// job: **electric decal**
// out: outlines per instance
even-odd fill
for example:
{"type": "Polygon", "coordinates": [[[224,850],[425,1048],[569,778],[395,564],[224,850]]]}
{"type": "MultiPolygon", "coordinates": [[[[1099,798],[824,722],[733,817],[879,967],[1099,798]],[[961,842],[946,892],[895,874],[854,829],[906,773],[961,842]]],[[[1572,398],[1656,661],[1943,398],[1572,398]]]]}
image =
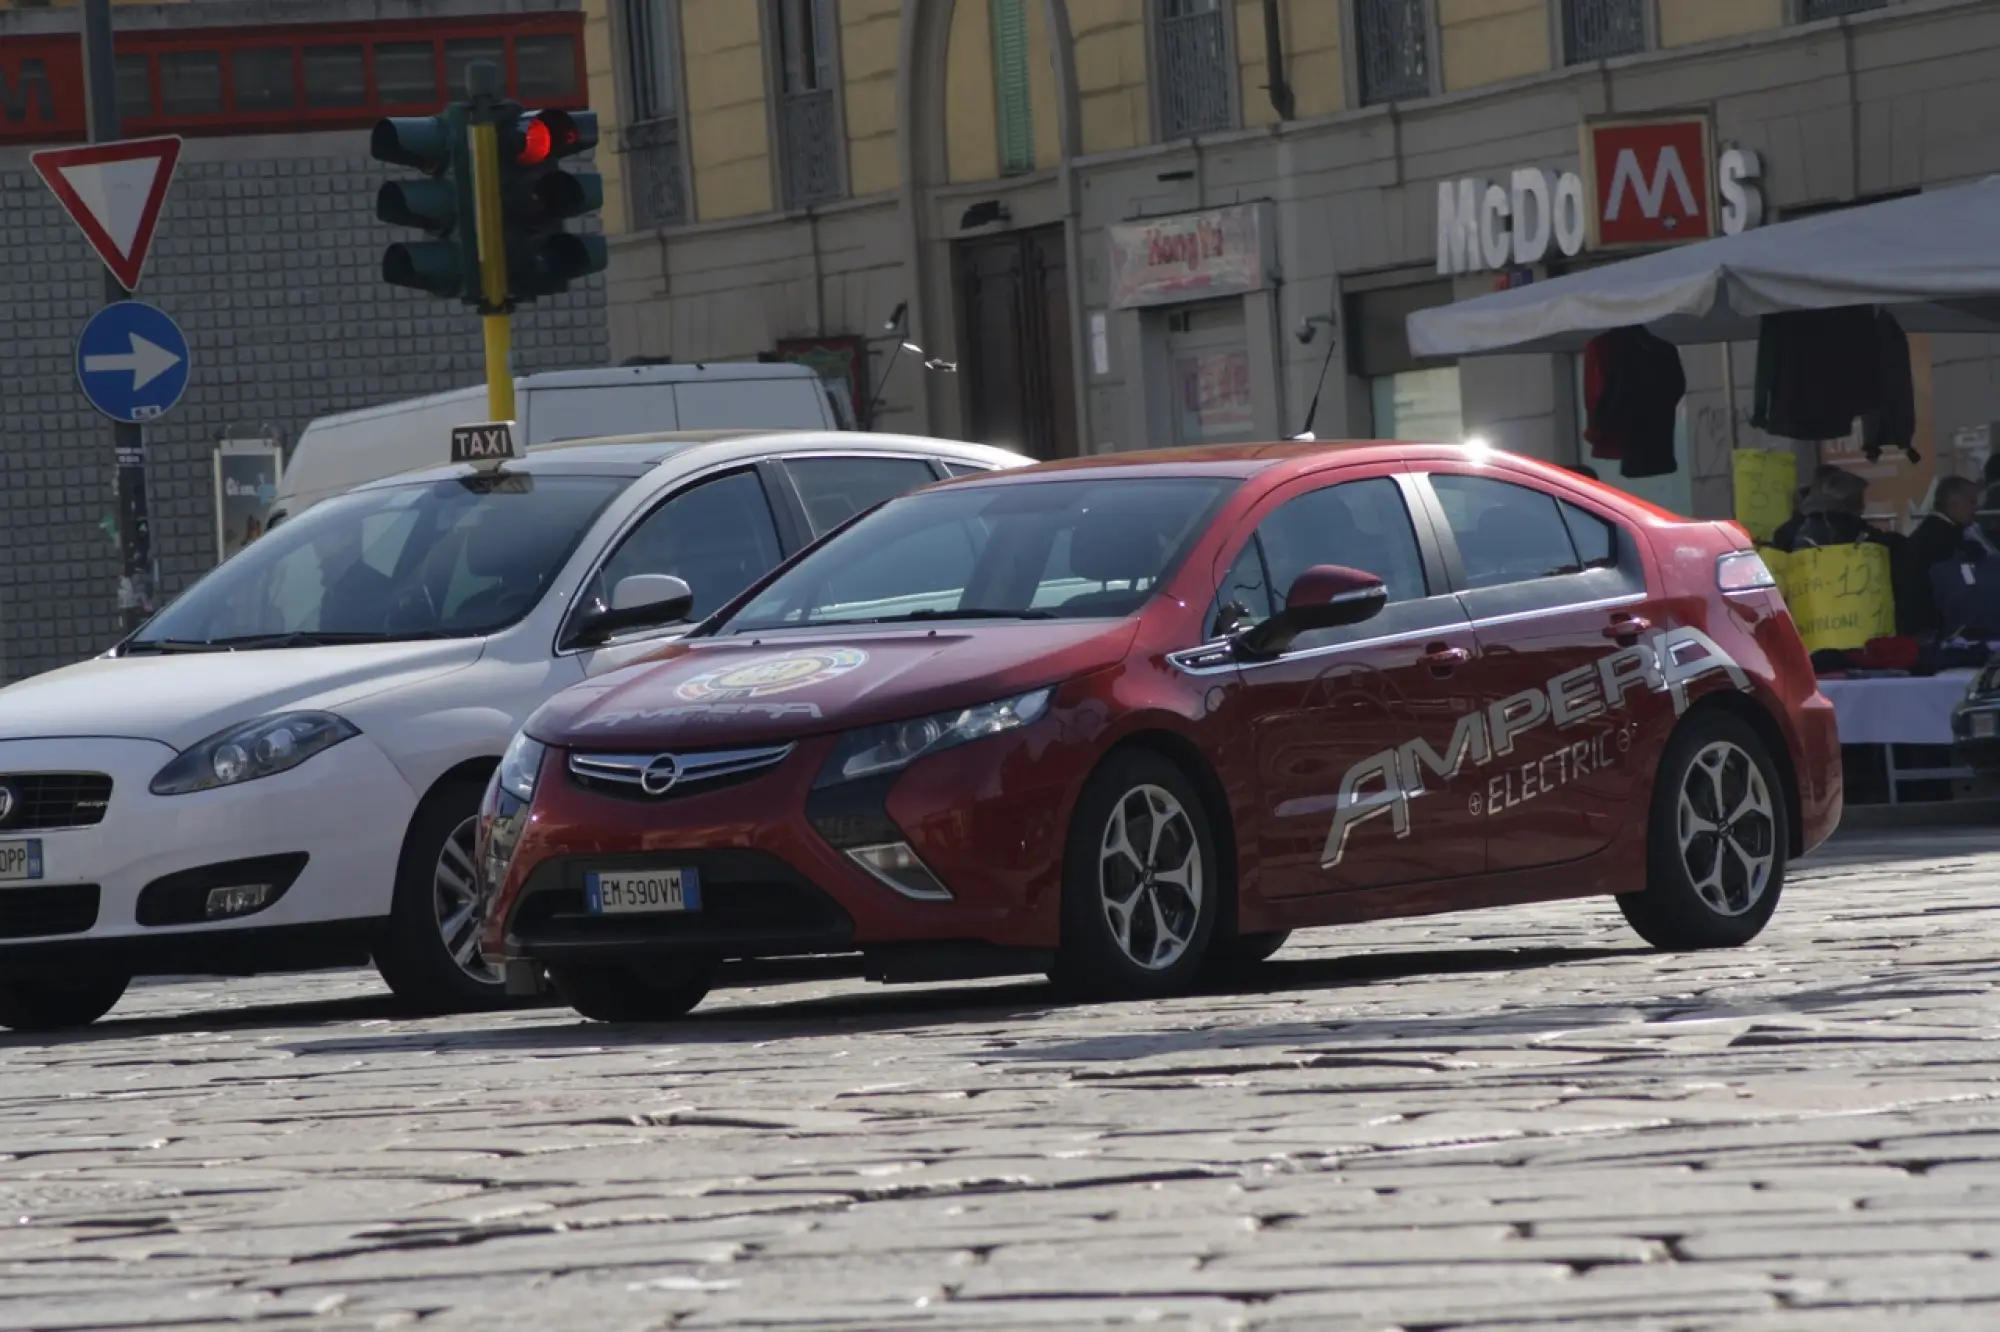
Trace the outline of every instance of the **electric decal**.
{"type": "Polygon", "coordinates": [[[708,670],[680,683],[675,692],[678,697],[691,703],[755,699],[817,685],[852,672],[866,662],[867,654],[857,648],[798,651],[708,670]]]}

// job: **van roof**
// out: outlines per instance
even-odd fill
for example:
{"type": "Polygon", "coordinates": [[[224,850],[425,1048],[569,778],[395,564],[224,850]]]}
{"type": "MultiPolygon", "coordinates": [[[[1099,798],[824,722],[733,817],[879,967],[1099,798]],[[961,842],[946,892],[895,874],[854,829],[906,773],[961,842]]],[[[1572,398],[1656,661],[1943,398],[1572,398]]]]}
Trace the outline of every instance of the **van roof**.
{"type": "MultiPolygon", "coordinates": [[[[808,366],[789,362],[749,362],[727,361],[715,362],[599,368],[546,372],[517,377],[515,390],[593,388],[631,384],[666,384],[708,381],[818,379],[817,373],[808,366]]],[[[480,384],[319,417],[308,425],[320,427],[362,421],[384,415],[397,414],[426,405],[476,397],[484,401],[485,386],[480,384]]]]}

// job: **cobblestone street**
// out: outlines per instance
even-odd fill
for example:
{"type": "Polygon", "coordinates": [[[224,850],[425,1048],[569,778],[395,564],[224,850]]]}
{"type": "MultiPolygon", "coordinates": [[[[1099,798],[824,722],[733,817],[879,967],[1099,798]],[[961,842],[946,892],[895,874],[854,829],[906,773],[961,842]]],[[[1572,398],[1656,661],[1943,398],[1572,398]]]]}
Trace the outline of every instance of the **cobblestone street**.
{"type": "Polygon", "coordinates": [[[0,1039],[0,1328],[207,1326],[261,1320],[324,1327],[1101,1327],[1707,1330],[1993,1328],[2000,1315],[2000,1049],[1993,1041],[2000,857],[1985,831],[1842,838],[1798,869],[1771,930],[1742,952],[1668,958],[1643,950],[1607,902],[1323,931],[1296,939],[1269,967],[1269,990],[1148,1005],[1062,1007],[1030,983],[886,990],[845,983],[725,991],[679,1026],[619,1033],[553,1008],[458,1020],[399,1021],[370,974],[137,987],[105,1024],[63,1044],[0,1039]]]}

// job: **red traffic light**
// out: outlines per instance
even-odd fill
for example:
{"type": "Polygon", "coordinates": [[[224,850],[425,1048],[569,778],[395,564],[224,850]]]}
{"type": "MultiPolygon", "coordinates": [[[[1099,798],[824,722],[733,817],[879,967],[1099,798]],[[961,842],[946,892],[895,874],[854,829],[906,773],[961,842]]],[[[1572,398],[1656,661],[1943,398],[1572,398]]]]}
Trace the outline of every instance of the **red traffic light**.
{"type": "Polygon", "coordinates": [[[516,124],[517,145],[514,161],[520,166],[536,167],[593,146],[596,140],[595,117],[588,112],[578,116],[559,110],[544,110],[523,115],[516,124]]]}
{"type": "Polygon", "coordinates": [[[516,159],[522,165],[537,165],[549,159],[552,150],[553,136],[547,123],[539,117],[526,119],[523,132],[523,145],[516,159]]]}

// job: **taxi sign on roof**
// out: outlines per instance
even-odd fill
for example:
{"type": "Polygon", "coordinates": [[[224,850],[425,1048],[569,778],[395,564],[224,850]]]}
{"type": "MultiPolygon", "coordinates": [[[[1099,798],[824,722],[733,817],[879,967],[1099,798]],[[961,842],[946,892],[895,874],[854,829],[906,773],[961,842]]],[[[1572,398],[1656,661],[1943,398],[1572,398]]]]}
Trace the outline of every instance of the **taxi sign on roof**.
{"type": "Polygon", "coordinates": [[[453,463],[496,464],[516,457],[512,421],[498,421],[454,426],[451,432],[450,459],[453,463]]]}

